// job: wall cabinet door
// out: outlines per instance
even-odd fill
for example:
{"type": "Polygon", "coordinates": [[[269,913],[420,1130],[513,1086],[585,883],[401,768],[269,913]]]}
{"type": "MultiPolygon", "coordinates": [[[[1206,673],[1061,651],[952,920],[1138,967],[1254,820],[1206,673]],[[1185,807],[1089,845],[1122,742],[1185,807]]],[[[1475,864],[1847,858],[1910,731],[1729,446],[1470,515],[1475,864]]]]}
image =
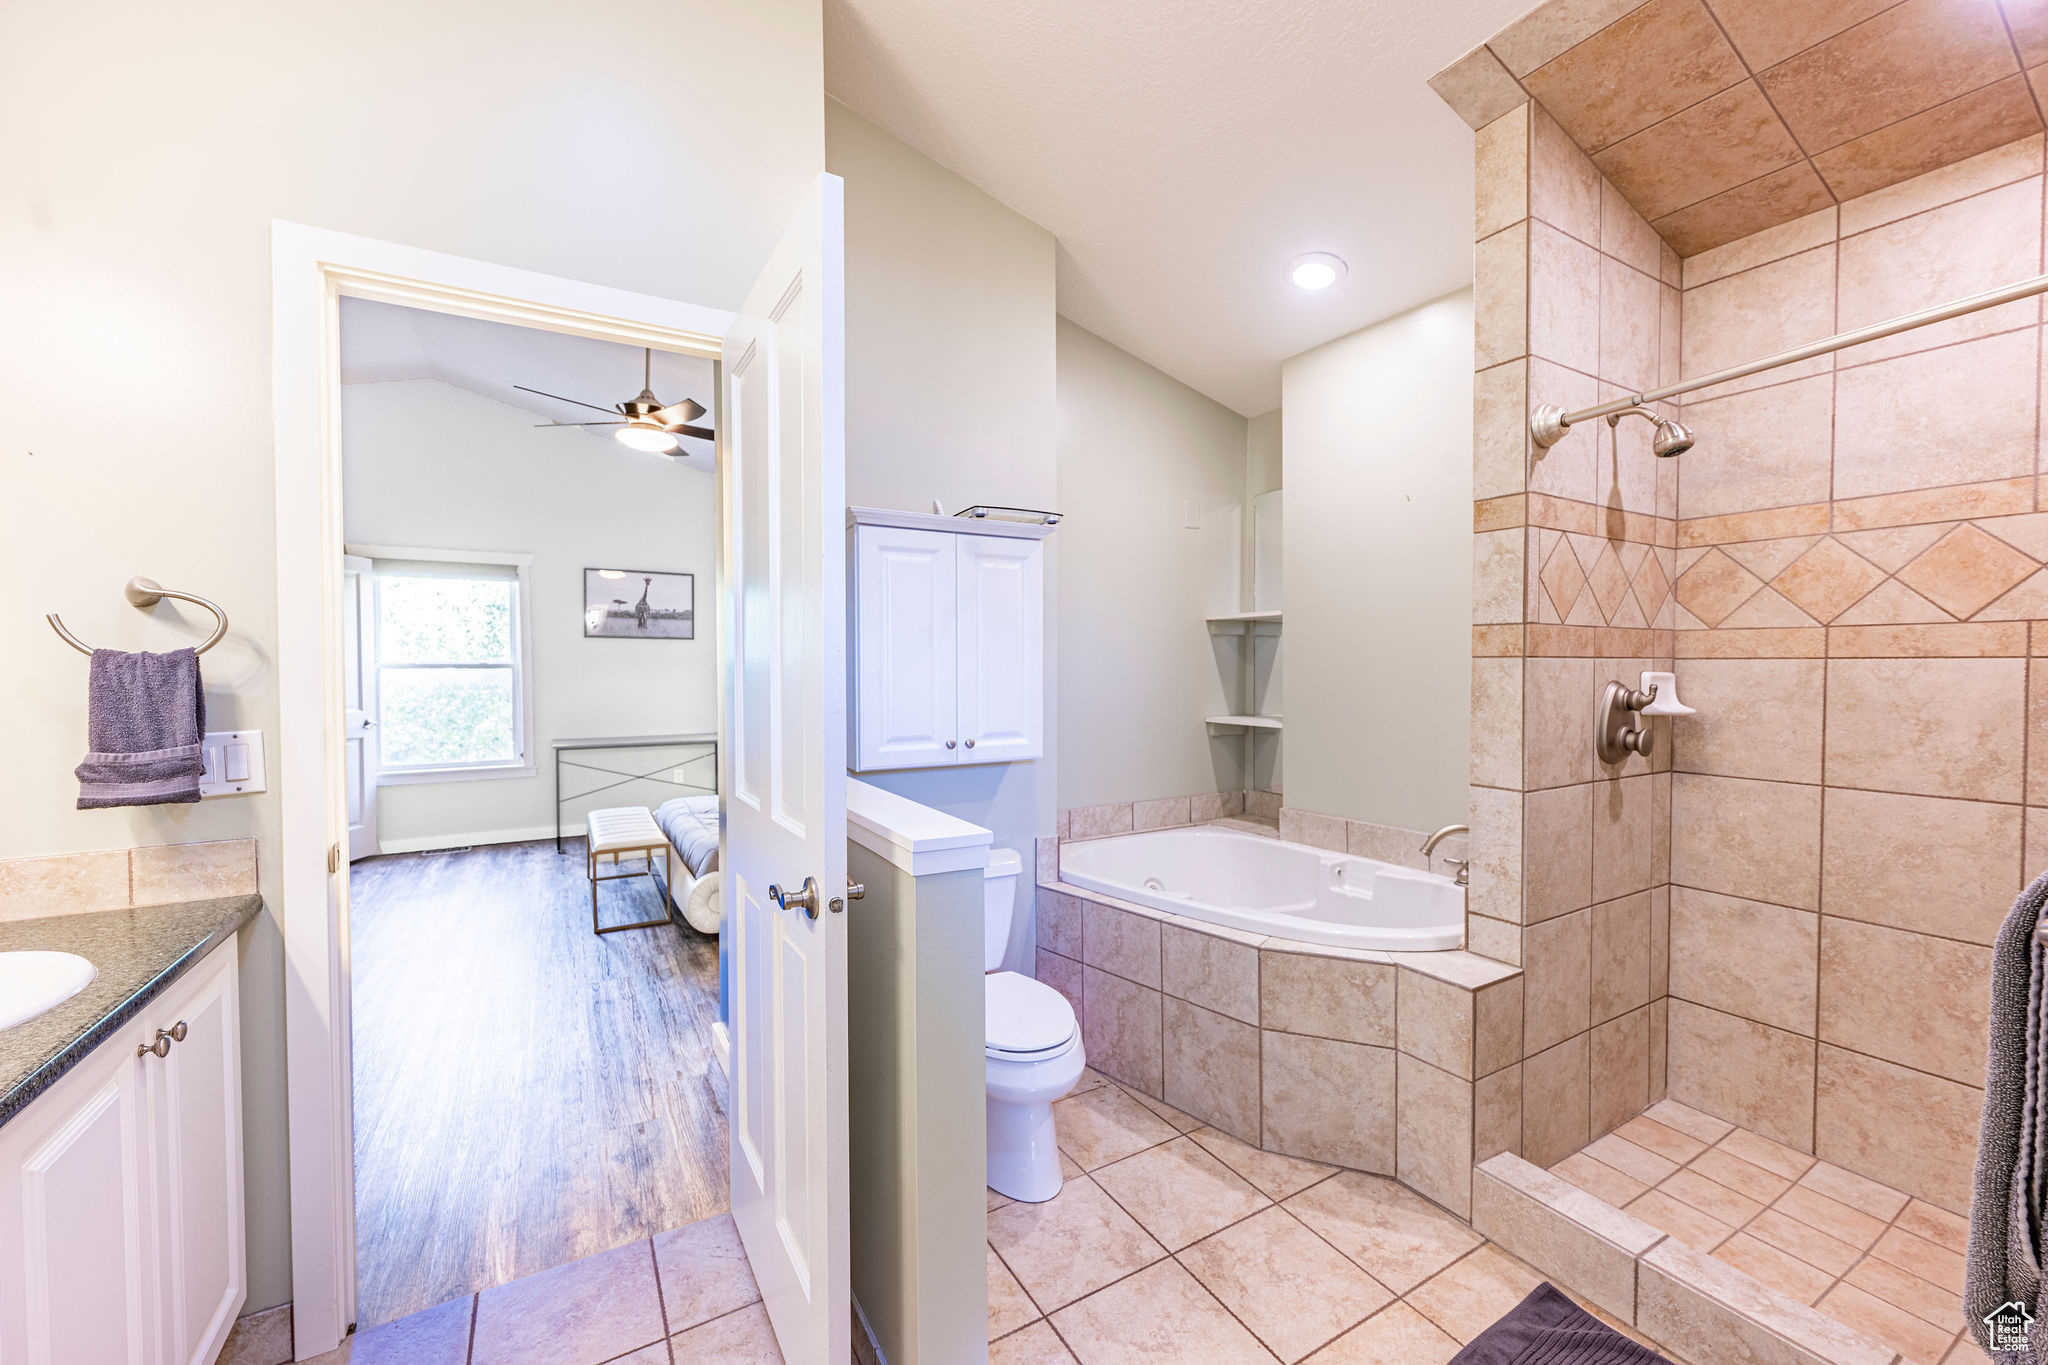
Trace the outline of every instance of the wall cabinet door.
{"type": "Polygon", "coordinates": [[[1043,754],[1042,553],[1039,541],[991,536],[963,535],[956,537],[958,593],[958,707],[963,762],[1005,762],[1036,758],[1043,754]]]}
{"type": "Polygon", "coordinates": [[[856,534],[855,724],[851,729],[855,770],[924,767],[954,763],[959,753],[956,702],[956,536],[937,532],[889,527],[861,527],[856,534]]]}

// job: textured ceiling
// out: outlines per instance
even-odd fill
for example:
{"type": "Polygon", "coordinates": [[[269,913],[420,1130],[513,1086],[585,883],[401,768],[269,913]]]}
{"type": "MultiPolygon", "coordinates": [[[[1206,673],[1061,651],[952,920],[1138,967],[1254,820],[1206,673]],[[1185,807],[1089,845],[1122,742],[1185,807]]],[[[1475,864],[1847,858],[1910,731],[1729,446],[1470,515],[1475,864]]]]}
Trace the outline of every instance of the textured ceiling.
{"type": "MultiPolygon", "coordinates": [[[[353,298],[341,300],[341,374],[344,384],[432,378],[534,414],[537,422],[605,421],[604,416],[569,403],[560,403],[514,388],[522,384],[603,407],[635,398],[643,385],[643,350],[611,342],[353,298]]],[[[652,388],[668,404],[687,396],[712,408],[713,370],[710,360],[657,351],[652,354],[652,388]]],[[[677,459],[704,472],[715,468],[711,442],[684,437],[677,459]]],[[[608,439],[610,428],[597,428],[593,434],[608,439]]]]}
{"type": "Polygon", "coordinates": [[[2041,131],[2040,93],[2048,68],[2048,0],[1549,0],[1432,81],[1469,121],[1527,93],[1535,97],[1680,255],[1690,255],[2041,131]]]}
{"type": "Polygon", "coordinates": [[[1426,85],[1428,75],[1527,8],[1530,0],[1469,0],[1423,5],[1400,0],[1158,0],[1116,5],[1060,0],[943,3],[939,0],[826,0],[826,86],[834,97],[1056,235],[1060,312],[1186,383],[1249,416],[1277,407],[1282,359],[1471,282],[1472,136],[1426,85]],[[1282,277],[1286,261],[1307,250],[1335,251],[1350,263],[1349,277],[1323,294],[1302,294],[1282,277]]]}

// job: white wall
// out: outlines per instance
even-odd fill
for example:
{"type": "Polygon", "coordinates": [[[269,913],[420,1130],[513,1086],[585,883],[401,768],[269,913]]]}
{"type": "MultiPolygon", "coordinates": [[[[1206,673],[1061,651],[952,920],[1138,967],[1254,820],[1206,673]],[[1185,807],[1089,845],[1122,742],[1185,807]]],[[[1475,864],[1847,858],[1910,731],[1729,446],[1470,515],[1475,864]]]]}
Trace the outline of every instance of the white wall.
{"type": "Polygon", "coordinates": [[[1241,733],[1210,732],[1203,719],[1234,706],[1240,644],[1235,636],[1210,636],[1204,617],[1239,610],[1247,451],[1247,420],[1062,317],[1059,324],[1059,467],[1062,555],[1059,601],[1062,665],[1059,680],[1060,806],[1068,807],[1173,797],[1242,787],[1241,733]],[[1196,504],[1198,530],[1187,527],[1188,504],[1196,504]]]}
{"type": "Polygon", "coordinates": [[[536,776],[385,786],[379,792],[379,839],[386,852],[553,836],[555,815],[551,739],[708,731],[717,729],[716,490],[712,474],[593,435],[567,430],[536,430],[531,413],[434,380],[349,384],[342,389],[346,541],[358,544],[532,554],[529,603],[536,776]],[[696,636],[690,640],[585,639],[582,631],[583,571],[586,567],[642,568],[696,574],[696,636]]]}
{"type": "MultiPolygon", "coordinates": [[[[277,906],[277,780],[266,795],[184,807],[77,812],[71,773],[84,744],[85,668],[39,618],[58,610],[83,639],[117,648],[164,648],[193,636],[168,603],[153,622],[121,601],[121,583],[138,573],[222,600],[235,630],[206,660],[210,719],[219,729],[277,727],[269,292],[269,222],[282,218],[715,306],[736,307],[823,159],[821,14],[817,0],[592,0],[588,3],[375,0],[267,5],[250,0],[88,0],[0,8],[0,295],[7,315],[0,337],[0,629],[14,666],[0,672],[0,710],[15,718],[0,805],[0,854],[26,854],[257,835],[261,890],[277,906]],[[635,77],[633,52],[672,54],[676,72],[635,77]]],[[[267,915],[243,936],[244,1066],[252,1311],[290,1296],[283,1090],[282,955],[275,919],[267,915]]]]}
{"type": "Polygon", "coordinates": [[[1285,641],[1287,677],[1285,804],[1293,808],[1424,830],[1466,819],[1470,691],[1472,296],[1468,288],[1295,357],[1283,367],[1285,641]]]}
{"type": "MultiPolygon", "coordinates": [[[[976,503],[1058,508],[1054,429],[1056,403],[1054,245],[1052,235],[837,103],[827,102],[827,168],[845,179],[847,302],[847,495],[849,503],[927,512],[935,498],[951,512],[976,503]]],[[[863,779],[993,830],[997,846],[1017,848],[1031,865],[1034,837],[1053,832],[1055,753],[1035,762],[868,774],[863,779]]],[[[1046,540],[1046,734],[1056,734],[1053,709],[1060,644],[1053,603],[1060,575],[1062,528],[1046,540]]],[[[1029,916],[1019,915],[1018,935],[1029,934],[1029,916]]]]}

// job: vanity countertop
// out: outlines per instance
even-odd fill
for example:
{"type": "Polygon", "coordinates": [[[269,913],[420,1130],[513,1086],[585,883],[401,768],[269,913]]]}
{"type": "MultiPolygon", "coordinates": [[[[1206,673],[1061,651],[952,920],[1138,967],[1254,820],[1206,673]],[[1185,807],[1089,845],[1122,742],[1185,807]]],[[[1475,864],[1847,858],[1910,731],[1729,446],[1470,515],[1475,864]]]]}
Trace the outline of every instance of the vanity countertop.
{"type": "Polygon", "coordinates": [[[262,897],[254,895],[0,922],[0,951],[51,950],[75,953],[93,962],[98,974],[76,995],[43,1014],[0,1032],[0,1126],[5,1124],[96,1047],[125,1026],[153,999],[262,910],[262,897]]]}

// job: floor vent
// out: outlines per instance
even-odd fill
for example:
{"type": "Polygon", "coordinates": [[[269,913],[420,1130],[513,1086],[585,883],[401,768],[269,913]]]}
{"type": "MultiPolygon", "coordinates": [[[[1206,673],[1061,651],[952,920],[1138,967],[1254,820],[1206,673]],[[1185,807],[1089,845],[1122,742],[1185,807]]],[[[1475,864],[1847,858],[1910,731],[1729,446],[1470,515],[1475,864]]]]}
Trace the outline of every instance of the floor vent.
{"type": "Polygon", "coordinates": [[[421,851],[420,857],[438,857],[473,852],[473,846],[454,847],[421,851]]]}

